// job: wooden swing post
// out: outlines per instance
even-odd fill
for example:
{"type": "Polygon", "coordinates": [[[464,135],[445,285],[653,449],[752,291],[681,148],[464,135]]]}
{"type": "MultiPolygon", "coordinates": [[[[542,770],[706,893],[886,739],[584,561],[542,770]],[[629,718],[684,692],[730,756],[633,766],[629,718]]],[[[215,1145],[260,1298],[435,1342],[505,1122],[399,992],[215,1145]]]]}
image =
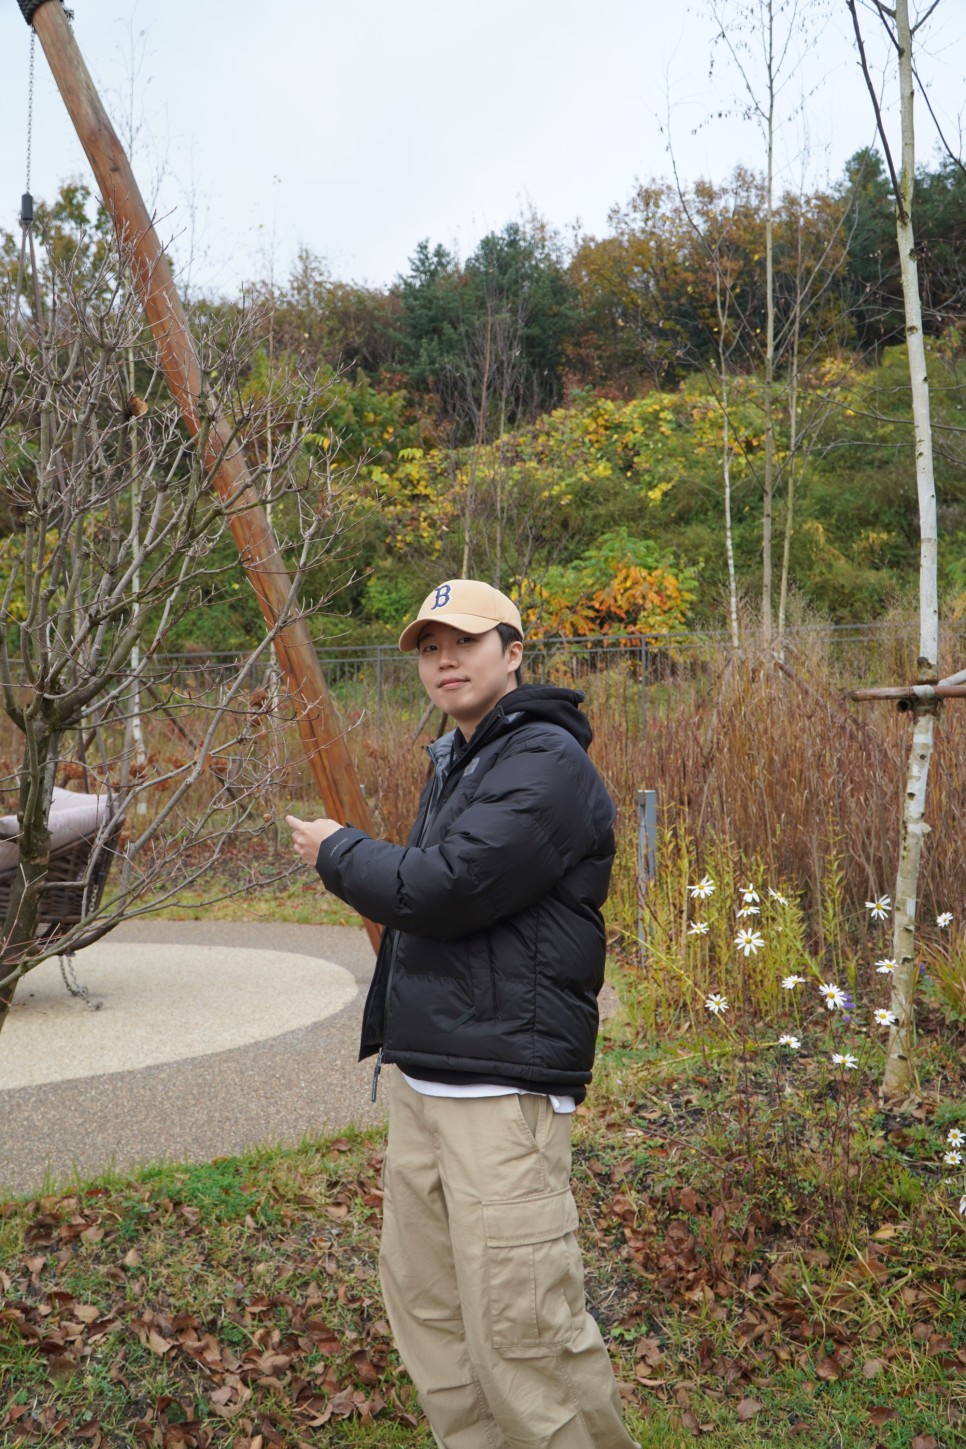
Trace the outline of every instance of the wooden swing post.
{"type": "MultiPolygon", "coordinates": [[[[33,25],[132,269],[134,281],[159,352],[167,382],[192,437],[212,418],[212,410],[196,349],[166,255],[161,246],[127,158],[82,58],[61,0],[17,0],[27,22],[33,25]]],[[[274,647],[286,690],[296,706],[301,740],[329,816],[371,830],[369,811],[343,737],[304,616],[292,600],[292,584],[272,530],[252,484],[245,460],[224,417],[215,415],[206,441],[206,462],[212,470],[214,490],[229,504],[229,522],[242,562],[269,629],[276,629],[279,619],[289,616],[275,635],[274,647]]],[[[366,928],[374,948],[378,946],[381,928],[367,920],[366,928]]]]}

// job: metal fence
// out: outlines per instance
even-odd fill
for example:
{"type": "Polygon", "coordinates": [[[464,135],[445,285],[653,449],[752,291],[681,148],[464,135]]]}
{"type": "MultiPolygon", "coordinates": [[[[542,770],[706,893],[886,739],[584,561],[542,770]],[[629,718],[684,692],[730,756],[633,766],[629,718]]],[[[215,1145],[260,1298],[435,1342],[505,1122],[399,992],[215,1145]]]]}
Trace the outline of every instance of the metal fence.
{"type": "MultiPolygon", "coordinates": [[[[528,682],[556,684],[584,691],[595,706],[610,704],[619,708],[633,725],[690,699],[696,703],[719,676],[728,654],[728,638],[724,631],[699,631],[664,635],[633,635],[584,638],[551,638],[527,641],[523,675],[528,682]]],[[[910,623],[810,626],[787,629],[781,642],[780,656],[788,669],[821,670],[833,686],[841,689],[904,682],[914,677],[918,640],[918,625],[910,623]]],[[[412,654],[401,654],[393,643],[367,647],[319,645],[319,658],[333,699],[350,724],[365,716],[378,725],[385,710],[418,718],[426,703],[412,654]]],[[[159,678],[187,700],[221,688],[244,667],[244,654],[169,655],[159,666],[159,678]]],[[[942,655],[950,670],[966,665],[966,619],[944,628],[942,655]]],[[[268,657],[251,670],[251,688],[270,686],[274,665],[268,657]]],[[[762,648],[760,639],[745,646],[750,658],[762,648]]]]}

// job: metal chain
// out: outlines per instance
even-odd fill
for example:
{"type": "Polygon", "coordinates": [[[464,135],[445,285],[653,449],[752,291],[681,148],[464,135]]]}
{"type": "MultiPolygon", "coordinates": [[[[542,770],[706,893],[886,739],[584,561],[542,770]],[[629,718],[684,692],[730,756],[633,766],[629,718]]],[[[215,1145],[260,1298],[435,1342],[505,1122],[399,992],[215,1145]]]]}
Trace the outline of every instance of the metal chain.
{"type": "Polygon", "coordinates": [[[60,970],[65,987],[71,996],[82,999],[90,1010],[100,1010],[104,1002],[92,998],[88,989],[78,979],[73,967],[74,953],[69,952],[59,956],[60,970]]]}
{"type": "Polygon", "coordinates": [[[25,193],[29,194],[31,190],[32,140],[35,64],[36,32],[31,26],[30,43],[27,130],[26,175],[25,193]]]}

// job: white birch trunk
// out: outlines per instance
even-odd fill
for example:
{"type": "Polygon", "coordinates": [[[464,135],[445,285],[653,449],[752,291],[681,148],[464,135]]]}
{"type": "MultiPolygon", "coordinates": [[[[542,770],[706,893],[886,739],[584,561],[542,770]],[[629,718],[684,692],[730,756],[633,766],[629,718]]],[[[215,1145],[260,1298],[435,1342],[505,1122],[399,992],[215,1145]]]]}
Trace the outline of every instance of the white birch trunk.
{"type": "Polygon", "coordinates": [[[719,376],[722,418],[722,464],[724,491],[725,542],[728,579],[729,624],[732,649],[737,656],[740,644],[739,635],[736,577],[733,546],[730,469],[733,452],[730,436],[729,415],[728,364],[726,334],[729,307],[722,299],[722,282],[720,268],[716,268],[716,303],[718,328],[719,376]]]}
{"type": "Polygon", "coordinates": [[[778,628],[781,657],[784,658],[784,638],[786,623],[790,562],[790,552],[794,529],[795,483],[795,472],[798,443],[798,395],[802,298],[802,223],[800,215],[797,230],[796,286],[791,358],[788,387],[789,446],[788,451],[788,478],[786,492],[786,510],[778,618],[778,628]]]}
{"type": "Polygon", "coordinates": [[[767,135],[767,189],[765,246],[766,262],[766,340],[764,385],[765,439],[764,484],[762,538],[762,620],[763,638],[766,645],[770,642],[772,631],[773,587],[772,580],[772,522],[775,462],[774,393],[775,342],[773,208],[774,170],[774,131],[776,78],[774,48],[774,13],[773,0],[767,0],[767,64],[768,86],[767,135]]]}
{"type": "MultiPolygon", "coordinates": [[[[897,0],[895,11],[899,58],[902,141],[902,162],[897,210],[897,234],[900,259],[914,426],[916,470],[920,523],[920,622],[917,682],[936,682],[938,674],[937,510],[932,455],[929,392],[912,215],[915,162],[912,45],[908,0],[897,0]]],[[[933,743],[936,701],[921,701],[914,706],[914,726],[907,773],[896,884],[893,941],[894,970],[891,1009],[899,1021],[891,1030],[882,1087],[883,1097],[894,1098],[907,1094],[913,1085],[912,1054],[916,976],[915,925],[922,842],[925,831],[924,808],[933,743]]]]}

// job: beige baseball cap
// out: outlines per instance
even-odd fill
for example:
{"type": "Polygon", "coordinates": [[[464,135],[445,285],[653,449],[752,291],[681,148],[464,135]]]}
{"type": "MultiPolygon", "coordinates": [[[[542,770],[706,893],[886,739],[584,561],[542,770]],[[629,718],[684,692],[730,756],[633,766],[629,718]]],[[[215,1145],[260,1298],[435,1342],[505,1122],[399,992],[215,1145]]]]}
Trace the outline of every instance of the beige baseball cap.
{"type": "Polygon", "coordinates": [[[519,611],[513,601],[493,587],[481,581],[461,579],[447,580],[434,589],[425,599],[416,618],[404,630],[399,640],[399,649],[405,652],[415,650],[423,627],[428,621],[437,621],[473,634],[482,634],[501,624],[509,624],[523,636],[522,622],[519,611]]]}

